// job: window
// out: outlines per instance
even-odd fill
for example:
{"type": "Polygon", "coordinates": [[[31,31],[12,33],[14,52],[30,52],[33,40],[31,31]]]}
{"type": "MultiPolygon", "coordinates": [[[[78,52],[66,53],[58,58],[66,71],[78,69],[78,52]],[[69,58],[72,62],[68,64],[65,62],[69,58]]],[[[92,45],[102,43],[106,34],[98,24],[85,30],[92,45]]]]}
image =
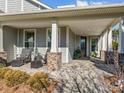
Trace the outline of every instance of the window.
{"type": "Polygon", "coordinates": [[[24,31],[25,33],[24,46],[26,48],[33,48],[35,45],[35,31],[33,30],[28,30],[30,29],[24,31]]]}
{"type": "Polygon", "coordinates": [[[91,51],[98,51],[98,38],[92,38],[91,47],[91,51]]]}
{"type": "Polygon", "coordinates": [[[51,29],[48,29],[47,32],[47,44],[48,48],[51,48],[51,29]]]}

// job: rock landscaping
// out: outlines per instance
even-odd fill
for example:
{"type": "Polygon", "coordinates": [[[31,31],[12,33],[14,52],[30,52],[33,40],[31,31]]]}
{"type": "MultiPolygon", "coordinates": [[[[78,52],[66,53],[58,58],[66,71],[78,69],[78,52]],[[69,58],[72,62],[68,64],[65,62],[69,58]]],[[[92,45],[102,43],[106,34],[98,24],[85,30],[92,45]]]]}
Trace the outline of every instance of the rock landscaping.
{"type": "MultiPolygon", "coordinates": [[[[11,84],[12,81],[10,83],[11,78],[14,78],[10,74],[9,79],[4,77],[5,74],[9,72],[5,71],[2,71],[3,75],[0,80],[0,93],[121,93],[119,89],[113,85],[113,83],[116,79],[117,78],[113,76],[113,74],[108,72],[108,71],[112,72],[113,70],[107,65],[107,66],[101,63],[93,63],[88,60],[76,60],[68,64],[63,64],[59,70],[51,71],[45,67],[45,69],[41,69],[33,70],[35,69],[29,70],[25,70],[23,67],[23,71],[20,72],[22,77],[24,74],[25,80],[23,81],[19,81],[18,84],[15,80],[16,85],[10,86],[9,87],[6,83],[6,79],[8,79],[9,83],[11,84]],[[26,74],[27,73],[29,74],[26,74]]],[[[14,71],[15,71],[17,76],[15,78],[19,76],[21,75],[16,72],[18,72],[17,69],[21,70],[21,68],[19,68],[15,69],[14,67],[14,71]]],[[[11,70],[12,71],[13,71],[12,67],[11,70]]],[[[9,70],[11,69],[6,69],[9,70]]],[[[14,73],[13,76],[15,75],[14,73]]],[[[1,73],[1,69],[0,71],[1,73]]],[[[15,79],[11,79],[13,80],[15,79]]]]}

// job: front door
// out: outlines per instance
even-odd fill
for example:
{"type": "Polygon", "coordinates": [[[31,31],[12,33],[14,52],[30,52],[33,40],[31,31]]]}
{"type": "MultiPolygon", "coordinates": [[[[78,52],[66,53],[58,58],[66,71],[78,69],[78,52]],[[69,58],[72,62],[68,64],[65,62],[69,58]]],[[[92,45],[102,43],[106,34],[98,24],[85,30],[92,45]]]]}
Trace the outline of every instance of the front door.
{"type": "Polygon", "coordinates": [[[86,45],[87,41],[86,43],[86,37],[82,36],[81,35],[80,46],[82,54],[82,57],[86,57],[86,45]]]}

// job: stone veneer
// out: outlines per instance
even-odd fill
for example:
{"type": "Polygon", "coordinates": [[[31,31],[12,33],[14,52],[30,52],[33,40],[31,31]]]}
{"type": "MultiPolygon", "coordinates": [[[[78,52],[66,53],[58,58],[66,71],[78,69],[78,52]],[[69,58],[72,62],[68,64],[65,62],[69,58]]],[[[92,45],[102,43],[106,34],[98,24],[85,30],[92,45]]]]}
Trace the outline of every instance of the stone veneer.
{"type": "Polygon", "coordinates": [[[104,61],[106,61],[107,53],[106,51],[101,50],[100,55],[101,55],[101,59],[104,61]]]}
{"type": "Polygon", "coordinates": [[[61,63],[61,55],[63,54],[59,53],[53,53],[49,52],[47,55],[47,61],[48,69],[51,70],[56,70],[60,69],[61,63]]]}
{"type": "MultiPolygon", "coordinates": [[[[112,51],[106,52],[108,51],[101,51],[101,59],[106,62],[107,61],[109,60],[110,61],[114,62],[114,53],[112,51]]],[[[118,55],[119,59],[118,57],[119,62],[123,62],[124,60],[124,53],[118,53],[118,55]]]]}
{"type": "Polygon", "coordinates": [[[7,60],[7,53],[5,52],[0,52],[0,58],[1,58],[5,60],[7,60]]]}
{"type": "Polygon", "coordinates": [[[7,64],[7,53],[5,52],[0,52],[0,64],[8,65],[7,64]]]}

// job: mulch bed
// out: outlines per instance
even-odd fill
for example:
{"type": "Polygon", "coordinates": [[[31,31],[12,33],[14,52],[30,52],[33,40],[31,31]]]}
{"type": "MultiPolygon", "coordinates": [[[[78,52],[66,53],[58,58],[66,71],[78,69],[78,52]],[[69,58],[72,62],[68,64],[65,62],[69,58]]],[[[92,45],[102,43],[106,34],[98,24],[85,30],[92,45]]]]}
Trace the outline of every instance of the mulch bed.
{"type": "Polygon", "coordinates": [[[7,87],[4,81],[0,80],[0,93],[52,93],[56,87],[58,82],[52,82],[48,88],[48,91],[47,92],[41,91],[43,92],[40,92],[36,90],[31,88],[30,86],[22,84],[12,87],[7,87]]]}
{"type": "Polygon", "coordinates": [[[117,77],[116,76],[112,76],[104,75],[103,77],[105,84],[107,84],[110,89],[111,89],[112,93],[122,93],[118,87],[119,86],[115,86],[115,81],[117,81],[117,77]]]}

